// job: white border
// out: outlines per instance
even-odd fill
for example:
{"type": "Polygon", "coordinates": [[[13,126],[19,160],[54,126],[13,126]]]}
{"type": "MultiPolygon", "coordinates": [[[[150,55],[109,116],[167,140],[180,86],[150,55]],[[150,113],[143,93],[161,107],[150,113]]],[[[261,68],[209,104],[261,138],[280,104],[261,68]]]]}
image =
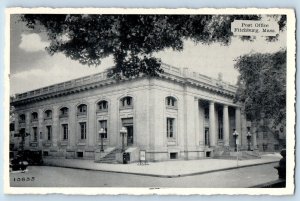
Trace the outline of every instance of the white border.
{"type": "Polygon", "coordinates": [[[200,9],[188,9],[184,8],[180,9],[133,9],[111,8],[32,8],[8,8],[5,13],[6,15],[5,34],[6,40],[5,48],[4,91],[4,105],[6,109],[4,117],[4,178],[4,192],[10,194],[44,194],[53,193],[87,195],[115,195],[119,194],[142,195],[152,194],[169,195],[209,195],[224,194],[235,195],[239,194],[256,195],[289,195],[294,193],[295,143],[295,100],[296,96],[295,89],[295,74],[296,70],[295,61],[296,46],[295,33],[295,14],[293,9],[280,9],[276,8],[268,9],[249,8],[245,9],[233,9],[235,8],[219,9],[208,8],[200,9]],[[9,156],[7,152],[9,149],[9,100],[10,46],[10,14],[24,14],[27,13],[47,13],[51,14],[68,13],[73,14],[77,13],[84,14],[169,14],[226,14],[230,15],[235,14],[283,14],[287,15],[287,84],[287,95],[286,99],[287,109],[286,137],[287,147],[287,184],[286,188],[280,189],[270,189],[266,188],[262,189],[252,188],[161,188],[157,189],[143,188],[76,188],[64,187],[56,188],[50,187],[44,188],[36,187],[32,188],[12,187],[9,186],[9,170],[8,166],[9,156]]]}

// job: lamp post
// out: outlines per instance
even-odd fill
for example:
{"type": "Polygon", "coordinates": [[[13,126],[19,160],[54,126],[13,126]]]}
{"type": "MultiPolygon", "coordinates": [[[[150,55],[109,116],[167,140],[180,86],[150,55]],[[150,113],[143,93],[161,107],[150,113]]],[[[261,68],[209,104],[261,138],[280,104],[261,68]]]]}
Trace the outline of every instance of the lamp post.
{"type": "Polygon", "coordinates": [[[237,131],[235,130],[237,129],[233,129],[234,133],[233,131],[233,136],[235,140],[235,151],[237,151],[237,143],[238,135],[239,135],[237,131]]]}
{"type": "Polygon", "coordinates": [[[251,137],[250,128],[251,127],[247,127],[248,131],[247,133],[248,147],[248,151],[252,150],[250,148],[251,137]]]}
{"type": "Polygon", "coordinates": [[[100,151],[103,152],[104,152],[103,143],[104,134],[106,133],[105,129],[103,128],[102,127],[99,131],[99,134],[101,138],[101,147],[100,151]]]}
{"type": "Polygon", "coordinates": [[[122,127],[120,131],[121,137],[122,135],[122,152],[126,151],[125,150],[124,143],[124,137],[127,133],[127,131],[126,127],[122,127]]]}

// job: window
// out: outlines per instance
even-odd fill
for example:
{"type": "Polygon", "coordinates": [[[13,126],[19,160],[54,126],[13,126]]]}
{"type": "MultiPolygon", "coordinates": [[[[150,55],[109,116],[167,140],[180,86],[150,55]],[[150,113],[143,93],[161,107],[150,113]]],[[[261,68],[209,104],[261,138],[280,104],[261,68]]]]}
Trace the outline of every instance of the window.
{"type": "Polygon", "coordinates": [[[51,119],[52,117],[52,111],[50,110],[46,110],[45,113],[45,119],[51,119]]]}
{"type": "Polygon", "coordinates": [[[50,141],[52,137],[52,127],[50,126],[46,126],[47,134],[47,140],[50,141]]]}
{"type": "MultiPolygon", "coordinates": [[[[103,138],[107,138],[107,120],[101,120],[100,122],[99,120],[100,130],[102,127],[105,131],[104,135],[103,133],[103,138]]],[[[99,136],[99,139],[101,139],[101,136],[99,136]]]]}
{"type": "Polygon", "coordinates": [[[33,133],[33,140],[36,141],[37,141],[38,138],[37,127],[33,127],[32,129],[33,133]]]}
{"type": "Polygon", "coordinates": [[[219,140],[223,140],[223,113],[220,109],[220,111],[218,111],[218,138],[219,140]]]}
{"type": "Polygon", "coordinates": [[[83,156],[83,152],[77,152],[77,156],[78,158],[82,158],[83,156]]]}
{"type": "Polygon", "coordinates": [[[108,102],[103,100],[103,101],[98,102],[98,110],[101,111],[107,111],[108,109],[108,102]]]}
{"type": "Polygon", "coordinates": [[[86,139],[86,122],[81,122],[80,124],[79,122],[80,128],[80,139],[82,139],[82,140],[86,139]]]}
{"type": "Polygon", "coordinates": [[[126,108],[124,109],[128,108],[132,108],[133,106],[132,97],[125,97],[121,99],[120,102],[120,108],[122,109],[126,108]]]}
{"type": "Polygon", "coordinates": [[[170,159],[177,159],[178,157],[178,153],[176,152],[171,152],[170,155],[170,159]]]}
{"type": "Polygon", "coordinates": [[[87,105],[83,104],[82,104],[78,106],[77,114],[80,115],[86,115],[87,113],[87,105]]]}
{"type": "Polygon", "coordinates": [[[204,115],[206,120],[210,119],[209,118],[209,108],[205,108],[204,111],[204,115]]]}
{"type": "Polygon", "coordinates": [[[167,118],[167,137],[169,138],[173,138],[174,136],[174,123],[175,119],[173,118],[167,118]]]}
{"type": "Polygon", "coordinates": [[[62,124],[63,139],[63,140],[67,140],[68,138],[68,124],[62,124]]]}
{"type": "Polygon", "coordinates": [[[25,114],[21,114],[19,117],[19,121],[20,123],[24,123],[26,119],[26,118],[25,114]]]}
{"type": "Polygon", "coordinates": [[[38,113],[37,112],[33,112],[31,116],[32,120],[33,121],[37,121],[38,119],[38,113]]]}
{"type": "Polygon", "coordinates": [[[279,150],[279,145],[278,144],[274,144],[274,150],[277,151],[279,150]]]}
{"type": "Polygon", "coordinates": [[[209,144],[209,129],[207,126],[205,129],[205,145],[208,146],[209,144]]]}
{"type": "Polygon", "coordinates": [[[66,107],[64,107],[60,109],[60,115],[61,119],[63,117],[68,117],[68,113],[69,109],[66,107]]]}
{"type": "Polygon", "coordinates": [[[168,97],[166,97],[166,105],[167,107],[176,108],[177,106],[177,102],[175,98],[170,96],[168,97]]]}

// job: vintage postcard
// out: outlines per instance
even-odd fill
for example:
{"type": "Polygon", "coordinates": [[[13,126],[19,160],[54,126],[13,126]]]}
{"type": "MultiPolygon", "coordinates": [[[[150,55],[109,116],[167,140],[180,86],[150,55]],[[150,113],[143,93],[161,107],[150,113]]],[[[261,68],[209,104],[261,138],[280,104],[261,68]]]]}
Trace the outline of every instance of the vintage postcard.
{"type": "Polygon", "coordinates": [[[289,195],[294,193],[295,135],[295,14],[293,9],[144,9],[82,8],[78,9],[22,8],[7,8],[6,13],[6,56],[5,79],[6,101],[4,154],[4,172],[5,192],[9,194],[45,194],[52,193],[92,195],[97,194],[121,194],[140,195],[144,194],[203,195],[228,194],[268,195],[289,195]]]}

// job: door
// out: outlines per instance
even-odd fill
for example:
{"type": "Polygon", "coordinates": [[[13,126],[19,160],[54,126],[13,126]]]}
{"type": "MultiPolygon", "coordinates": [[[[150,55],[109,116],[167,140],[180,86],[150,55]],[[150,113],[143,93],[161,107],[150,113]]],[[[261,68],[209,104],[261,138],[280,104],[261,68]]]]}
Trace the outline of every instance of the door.
{"type": "Polygon", "coordinates": [[[127,131],[127,146],[132,146],[134,142],[133,129],[133,118],[123,118],[122,121],[122,126],[126,127],[127,131]]]}
{"type": "Polygon", "coordinates": [[[127,130],[127,146],[129,146],[133,145],[133,126],[132,125],[130,126],[126,126],[127,130]]]}

